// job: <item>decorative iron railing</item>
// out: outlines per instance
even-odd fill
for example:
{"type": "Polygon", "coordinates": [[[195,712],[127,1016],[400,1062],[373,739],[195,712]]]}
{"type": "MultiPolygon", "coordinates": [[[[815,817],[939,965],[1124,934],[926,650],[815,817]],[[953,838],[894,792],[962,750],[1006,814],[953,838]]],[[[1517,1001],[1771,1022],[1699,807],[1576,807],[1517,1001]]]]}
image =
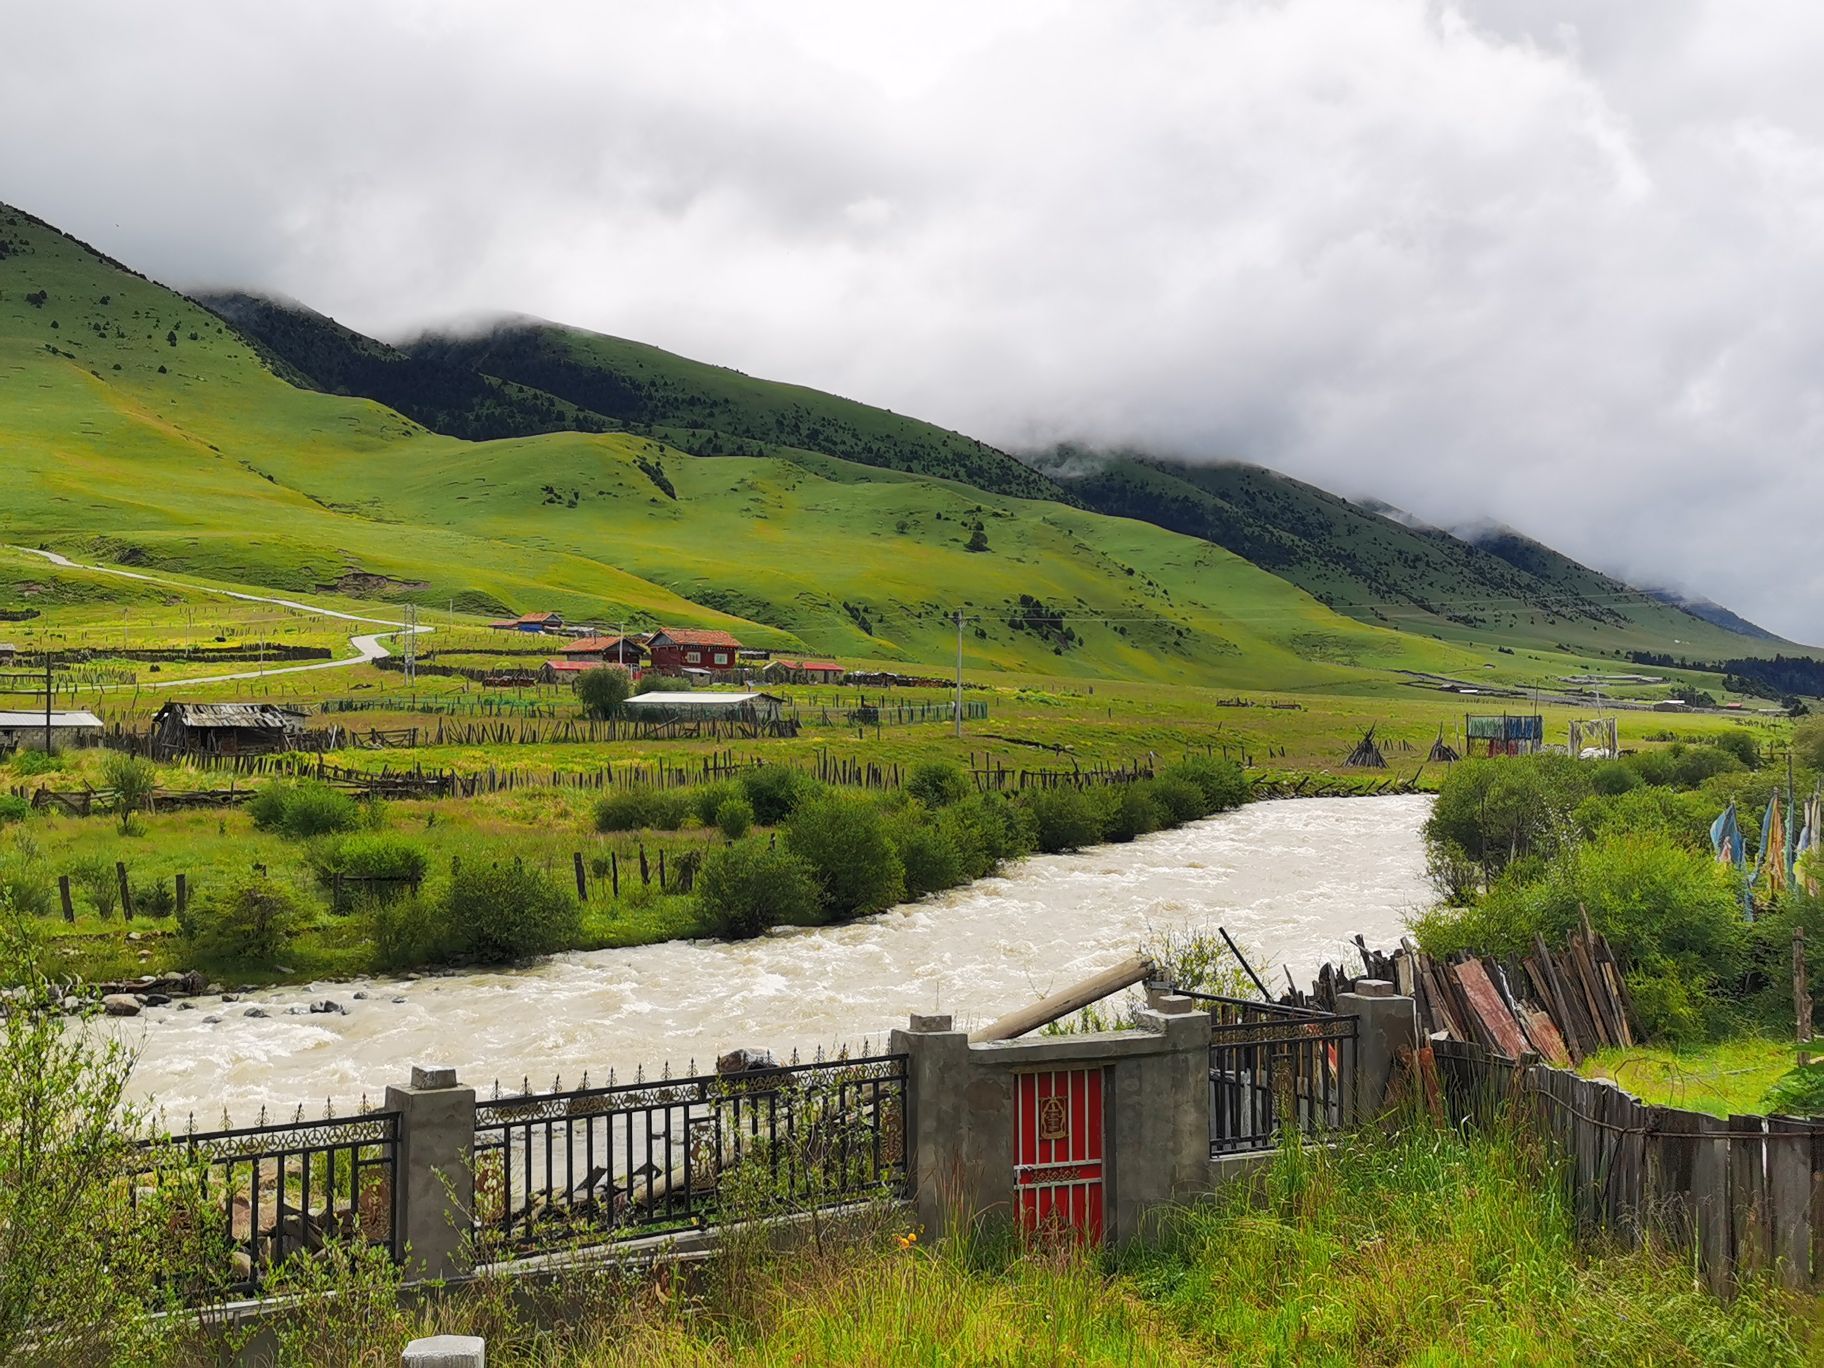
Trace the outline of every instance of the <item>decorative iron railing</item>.
{"type": "Polygon", "coordinates": [[[1347,1091],[1354,1079],[1357,1018],[1304,1008],[1190,992],[1182,994],[1209,1010],[1213,1022],[1210,1055],[1211,1101],[1211,1154],[1215,1156],[1273,1148],[1285,1127],[1309,1138],[1339,1129],[1347,1120],[1347,1091]]]}
{"type": "Polygon", "coordinates": [[[331,1242],[365,1242],[385,1247],[394,1259],[399,1256],[395,1198],[399,1144],[399,1114],[375,1110],[354,1116],[187,1133],[140,1142],[127,1182],[133,1212],[225,1245],[226,1267],[204,1270],[205,1281],[219,1292],[250,1292],[260,1287],[272,1270],[296,1253],[318,1251],[331,1242]]]}
{"type": "Polygon", "coordinates": [[[906,1056],[884,1055],[566,1091],[498,1097],[478,1103],[474,1150],[477,1231],[482,1254],[500,1257],[602,1243],[634,1236],[705,1227],[714,1219],[813,1209],[903,1192],[906,1181],[906,1056]]]}

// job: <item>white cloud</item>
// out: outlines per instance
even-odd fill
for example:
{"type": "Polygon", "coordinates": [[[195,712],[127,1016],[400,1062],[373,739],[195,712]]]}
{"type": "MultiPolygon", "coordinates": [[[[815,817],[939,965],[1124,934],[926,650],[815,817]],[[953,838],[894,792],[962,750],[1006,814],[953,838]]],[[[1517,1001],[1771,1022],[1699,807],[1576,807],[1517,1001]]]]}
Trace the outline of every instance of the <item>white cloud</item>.
{"type": "Polygon", "coordinates": [[[1824,36],[1824,9],[1794,2],[1759,6],[1752,24],[1723,0],[1604,6],[1564,0],[1252,0],[1124,6],[1095,2],[633,6],[353,3],[104,5],[65,0],[12,16],[0,60],[0,158],[8,197],[171,282],[275,288],[375,332],[491,309],[538,313],[880,402],[1010,445],[1056,438],[1148,442],[1190,457],[1246,457],[1449,524],[1488,514],[1629,576],[1700,590],[1784,631],[1824,640],[1824,573],[1811,530],[1824,497],[1824,404],[1812,365],[1824,342],[1824,113],[1807,60],[1824,36]]]}

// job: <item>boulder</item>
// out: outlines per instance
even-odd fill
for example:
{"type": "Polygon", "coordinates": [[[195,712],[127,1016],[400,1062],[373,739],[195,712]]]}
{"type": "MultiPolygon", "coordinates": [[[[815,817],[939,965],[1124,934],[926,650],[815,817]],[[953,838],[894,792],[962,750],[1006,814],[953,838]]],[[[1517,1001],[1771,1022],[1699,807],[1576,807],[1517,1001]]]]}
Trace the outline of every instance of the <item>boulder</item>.
{"type": "Polygon", "coordinates": [[[333,999],[324,999],[310,1003],[308,1010],[312,1014],[346,1014],[346,1009],[337,1001],[333,999]]]}
{"type": "Polygon", "coordinates": [[[145,1006],[162,1006],[169,1005],[172,1001],[171,997],[163,993],[152,992],[141,995],[145,1006]]]}
{"type": "Polygon", "coordinates": [[[136,997],[130,994],[118,993],[109,993],[102,998],[102,1006],[105,1013],[110,1016],[125,1017],[137,1016],[142,1009],[136,997]]]}
{"type": "Polygon", "coordinates": [[[243,1013],[243,1016],[249,1018],[266,1018],[270,1014],[264,1009],[257,1006],[247,1008],[243,1013]]]}
{"type": "Polygon", "coordinates": [[[205,1024],[219,1024],[223,1019],[220,1015],[206,1015],[201,1021],[205,1024]]]}
{"type": "Polygon", "coordinates": [[[776,1059],[770,1051],[740,1048],[720,1056],[716,1061],[716,1074],[726,1075],[775,1070],[779,1067],[776,1059]]]}

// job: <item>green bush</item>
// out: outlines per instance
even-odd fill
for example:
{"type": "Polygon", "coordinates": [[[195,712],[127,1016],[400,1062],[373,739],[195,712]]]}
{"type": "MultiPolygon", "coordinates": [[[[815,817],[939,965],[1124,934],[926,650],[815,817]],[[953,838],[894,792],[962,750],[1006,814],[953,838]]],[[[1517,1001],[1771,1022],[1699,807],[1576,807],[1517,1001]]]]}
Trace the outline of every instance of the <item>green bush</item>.
{"type": "Polygon", "coordinates": [[[974,795],[944,809],[936,815],[937,826],[949,837],[957,852],[966,879],[982,878],[992,873],[1005,862],[1025,856],[1036,848],[1036,835],[1030,812],[1025,807],[1017,807],[1001,794],[985,793],[974,795]]]}
{"type": "Polygon", "coordinates": [[[73,884],[87,894],[97,914],[105,920],[112,918],[119,906],[119,890],[118,873],[113,863],[100,856],[94,856],[79,862],[70,872],[73,884]]]}
{"type": "Polygon", "coordinates": [[[247,807],[254,824],[258,829],[275,831],[295,839],[306,839],[338,832],[356,831],[371,822],[356,799],[347,793],[316,781],[277,781],[262,788],[247,807]]]}
{"type": "Polygon", "coordinates": [[[697,823],[704,826],[717,826],[719,812],[723,804],[732,797],[744,797],[745,792],[739,784],[732,780],[720,780],[688,791],[697,823]]]}
{"type": "Polygon", "coordinates": [[[1762,753],[1759,739],[1750,731],[1743,729],[1728,732],[1714,738],[1712,745],[1732,756],[1748,769],[1758,768],[1762,762],[1762,753]]]}
{"type": "Polygon", "coordinates": [[[1057,853],[1079,849],[1100,842],[1103,832],[1103,815],[1098,802],[1082,789],[1072,786],[1062,786],[1057,788],[1033,790],[1021,796],[1021,804],[1031,816],[1037,849],[1046,853],[1057,853]]]}
{"type": "Polygon", "coordinates": [[[781,765],[761,765],[747,771],[741,776],[741,786],[753,810],[755,821],[763,826],[775,826],[787,819],[802,803],[825,789],[816,779],[800,770],[781,765]]]}
{"type": "Polygon", "coordinates": [[[932,810],[942,808],[968,797],[973,790],[969,776],[959,766],[943,761],[926,761],[913,767],[905,782],[906,790],[932,810]]]}
{"type": "MultiPolygon", "coordinates": [[[[1494,884],[1510,861],[1533,853],[1548,857],[1561,848],[1571,833],[1570,813],[1589,793],[1589,772],[1582,762],[1559,756],[1466,759],[1452,766],[1445,776],[1424,829],[1434,871],[1472,867],[1479,871],[1483,888],[1494,884]]],[[[1446,896],[1462,897],[1465,891],[1459,886],[1439,887],[1446,896]]]]}
{"type": "Polygon", "coordinates": [[[401,969],[443,962],[452,957],[451,936],[445,903],[420,892],[407,892],[395,898],[368,900],[360,910],[379,968],[401,969]]]}
{"type": "Polygon", "coordinates": [[[295,890],[284,884],[254,874],[230,882],[208,899],[190,904],[180,922],[180,929],[192,953],[201,961],[226,965],[273,966],[310,918],[311,910],[295,890]]]}
{"type": "Polygon", "coordinates": [[[694,814],[694,805],[689,792],[633,787],[606,794],[596,805],[594,815],[595,829],[600,832],[627,831],[645,829],[677,830],[694,814]]]}
{"type": "Polygon", "coordinates": [[[867,799],[832,794],[801,804],[787,821],[785,840],[791,852],[806,862],[818,887],[820,902],[827,915],[840,921],[877,912],[897,902],[904,894],[904,867],[890,837],[881,807],[867,799]]]}
{"type": "Polygon", "coordinates": [[[1181,825],[1197,820],[1206,815],[1205,798],[1202,790],[1188,779],[1167,773],[1156,780],[1150,785],[1150,795],[1166,817],[1168,825],[1181,825]]]}
{"type": "Polygon", "coordinates": [[[725,838],[731,842],[738,841],[748,833],[753,824],[753,808],[743,796],[731,795],[722,802],[715,815],[715,823],[725,838]]]}
{"type": "Polygon", "coordinates": [[[817,886],[807,863],[787,850],[773,848],[765,841],[750,838],[708,852],[694,892],[702,924],[711,934],[728,939],[751,938],[782,922],[808,922],[817,916],[820,900],[817,886]]]}
{"type": "Polygon", "coordinates": [[[963,854],[949,830],[943,825],[935,824],[923,809],[915,806],[902,813],[892,829],[892,840],[904,871],[905,897],[916,898],[957,886],[968,878],[963,854]]]}
{"type": "Polygon", "coordinates": [[[448,955],[471,962],[502,963],[553,953],[576,944],[582,932],[581,907],[567,889],[535,871],[516,864],[486,866],[464,865],[450,880],[437,903],[437,941],[448,955]]]}
{"type": "Polygon", "coordinates": [[[1226,758],[1209,756],[1189,756],[1166,767],[1160,777],[1185,781],[1198,788],[1204,799],[1204,815],[1225,811],[1241,806],[1248,800],[1249,789],[1245,773],[1239,764],[1226,758]]]}
{"type": "Polygon", "coordinates": [[[1137,782],[1115,786],[1100,796],[1104,804],[1104,839],[1112,842],[1125,843],[1156,830],[1166,824],[1166,815],[1154,797],[1149,784],[1137,782]]]}
{"type": "Polygon", "coordinates": [[[150,761],[119,751],[111,751],[103,760],[104,784],[115,791],[114,810],[120,831],[124,834],[129,831],[133,813],[149,805],[156,788],[157,771],[150,761]]]}
{"type": "Polygon", "coordinates": [[[629,671],[618,666],[605,666],[581,672],[574,680],[573,689],[581,703],[586,716],[592,719],[603,720],[615,717],[621,713],[623,705],[633,692],[633,684],[629,671]]]}
{"type": "Polygon", "coordinates": [[[135,915],[158,919],[173,915],[177,903],[171,883],[167,880],[159,880],[151,884],[131,889],[135,915]]]}
{"type": "Polygon", "coordinates": [[[57,897],[53,883],[41,862],[22,852],[0,852],[0,904],[9,903],[17,913],[27,916],[49,916],[57,908],[57,897]]]}
{"type": "Polygon", "coordinates": [[[424,879],[428,866],[428,857],[421,847],[401,836],[383,832],[359,832],[321,837],[311,845],[307,857],[318,879],[327,885],[338,875],[355,878],[418,881],[424,879]]]}
{"type": "Polygon", "coordinates": [[[0,796],[0,826],[7,823],[24,821],[29,815],[31,811],[30,803],[25,799],[9,794],[0,796]]]}
{"type": "Polygon", "coordinates": [[[14,754],[9,763],[14,773],[22,777],[34,777],[60,771],[64,768],[62,757],[55,753],[33,748],[22,748],[14,754]]]}
{"type": "Polygon", "coordinates": [[[1591,785],[1595,794],[1606,796],[1617,796],[1640,786],[1643,781],[1636,768],[1620,760],[1599,761],[1590,768],[1591,785]]]}

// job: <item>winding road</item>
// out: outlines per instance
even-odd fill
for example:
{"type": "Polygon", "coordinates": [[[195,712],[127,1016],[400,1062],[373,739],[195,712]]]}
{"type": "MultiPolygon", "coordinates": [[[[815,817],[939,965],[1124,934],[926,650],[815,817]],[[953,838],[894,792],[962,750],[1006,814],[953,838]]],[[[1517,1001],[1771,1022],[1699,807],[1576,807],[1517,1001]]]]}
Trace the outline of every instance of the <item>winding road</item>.
{"type": "MultiPolygon", "coordinates": [[[[150,574],[101,565],[79,563],[60,554],[44,549],[14,546],[7,549],[43,558],[59,568],[87,571],[239,600],[280,606],[304,613],[351,622],[387,627],[387,631],[350,635],[349,643],[354,655],[334,660],[206,676],[148,682],[141,687],[156,689],[264,678],[290,674],[345,668],[385,658],[393,654],[381,643],[381,639],[414,631],[401,622],[344,612],[292,599],[197,585],[150,574]]],[[[415,630],[417,635],[429,634],[434,628],[419,625],[415,630]]]]}

